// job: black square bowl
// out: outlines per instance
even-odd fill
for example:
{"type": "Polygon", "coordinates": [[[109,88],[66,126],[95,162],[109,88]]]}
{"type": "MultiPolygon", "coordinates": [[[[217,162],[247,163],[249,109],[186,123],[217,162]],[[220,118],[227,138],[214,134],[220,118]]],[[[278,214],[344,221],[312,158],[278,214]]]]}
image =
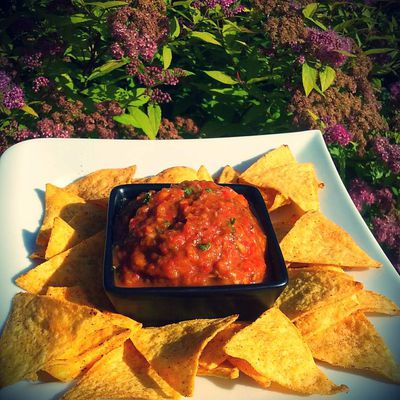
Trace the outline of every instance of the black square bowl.
{"type": "Polygon", "coordinates": [[[253,213],[258,220],[267,237],[266,261],[267,271],[264,282],[256,284],[244,284],[213,286],[163,287],[118,287],[115,282],[115,270],[113,263],[114,223],[119,212],[128,202],[136,198],[139,194],[152,190],[156,191],[171,186],[170,184],[128,184],[115,187],[109,197],[107,228],[104,264],[104,285],[105,291],[117,312],[131,317],[145,325],[158,325],[190,319],[223,317],[234,314],[239,314],[241,320],[253,321],[267,309],[271,307],[287,284],[288,278],[286,266],[262,196],[258,189],[249,185],[233,184],[225,184],[247,199],[253,213]]]}

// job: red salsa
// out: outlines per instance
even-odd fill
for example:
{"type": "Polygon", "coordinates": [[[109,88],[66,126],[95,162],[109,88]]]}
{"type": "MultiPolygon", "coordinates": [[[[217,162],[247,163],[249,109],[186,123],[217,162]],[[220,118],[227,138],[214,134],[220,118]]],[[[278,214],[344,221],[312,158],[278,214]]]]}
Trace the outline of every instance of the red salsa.
{"type": "Polygon", "coordinates": [[[143,193],[125,207],[117,219],[114,250],[114,262],[117,285],[130,287],[157,286],[193,286],[260,283],[263,279],[266,272],[265,254],[266,248],[266,237],[250,209],[246,199],[228,187],[220,186],[212,182],[202,181],[189,181],[159,190],[143,193]]]}

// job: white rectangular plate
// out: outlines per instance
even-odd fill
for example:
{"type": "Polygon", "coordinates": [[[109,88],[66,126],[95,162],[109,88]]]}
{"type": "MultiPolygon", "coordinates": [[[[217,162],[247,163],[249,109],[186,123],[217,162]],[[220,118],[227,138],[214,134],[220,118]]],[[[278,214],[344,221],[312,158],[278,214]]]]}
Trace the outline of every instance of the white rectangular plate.
{"type": "MultiPolygon", "coordinates": [[[[368,254],[383,263],[383,268],[376,270],[352,272],[356,279],[364,283],[366,288],[380,292],[400,305],[400,278],[377,243],[354,206],[338,175],[319,131],[308,131],[295,133],[231,138],[170,141],[102,140],[78,139],[38,139],[20,143],[7,150],[0,159],[0,221],[1,225],[0,258],[1,273],[0,286],[0,326],[3,326],[10,308],[12,297],[19,289],[14,283],[14,278],[31,265],[27,255],[33,251],[35,239],[43,214],[43,201],[45,184],[49,182],[62,187],[77,178],[96,169],[120,167],[137,164],[137,177],[156,173],[170,166],[183,165],[198,168],[203,163],[214,176],[227,164],[243,169],[265,152],[283,144],[288,144],[298,161],[314,163],[319,178],[327,186],[320,192],[321,206],[325,215],[346,229],[368,254]]],[[[193,399],[245,400],[272,399],[304,399],[304,397],[278,391],[261,389],[245,376],[233,381],[196,377],[195,395],[193,399]]],[[[350,389],[350,393],[331,396],[336,399],[395,399],[399,393],[399,386],[323,365],[321,369],[337,384],[347,384],[350,389]]],[[[68,386],[60,383],[35,384],[22,382],[0,390],[0,400],[55,400],[68,386]]],[[[400,360],[400,317],[370,317],[398,361],[400,360]]]]}

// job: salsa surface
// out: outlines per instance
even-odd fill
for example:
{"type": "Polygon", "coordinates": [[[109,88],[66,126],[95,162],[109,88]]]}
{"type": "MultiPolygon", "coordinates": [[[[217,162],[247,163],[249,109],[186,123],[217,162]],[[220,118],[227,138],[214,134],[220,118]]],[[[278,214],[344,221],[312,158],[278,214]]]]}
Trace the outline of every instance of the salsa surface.
{"type": "Polygon", "coordinates": [[[116,268],[116,282],[118,286],[136,287],[151,286],[194,286],[259,283],[263,280],[266,272],[265,254],[266,248],[266,238],[245,198],[228,187],[224,187],[208,181],[189,181],[159,190],[143,193],[125,207],[117,219],[114,250],[114,264],[116,268]]]}

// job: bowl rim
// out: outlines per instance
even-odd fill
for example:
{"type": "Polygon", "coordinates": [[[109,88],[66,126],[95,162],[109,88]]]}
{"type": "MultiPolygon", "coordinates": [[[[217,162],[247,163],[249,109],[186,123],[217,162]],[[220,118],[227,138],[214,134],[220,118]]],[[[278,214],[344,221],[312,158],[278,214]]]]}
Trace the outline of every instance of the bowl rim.
{"type": "Polygon", "coordinates": [[[129,201],[133,199],[141,193],[151,190],[159,190],[172,187],[176,183],[130,183],[116,186],[111,190],[108,203],[105,247],[103,265],[103,285],[106,292],[111,292],[116,295],[125,296],[131,295],[134,293],[138,295],[171,295],[180,296],[198,294],[234,294],[245,291],[252,292],[275,289],[283,290],[288,282],[288,275],[286,266],[268,211],[261,193],[257,187],[251,185],[239,183],[231,184],[217,184],[221,186],[229,187],[246,198],[250,206],[253,213],[257,219],[267,237],[267,250],[265,256],[266,260],[272,245],[274,249],[277,262],[272,265],[267,264],[267,273],[263,282],[251,284],[188,286],[123,287],[115,285],[114,274],[114,268],[112,264],[113,230],[114,219],[122,205],[117,209],[117,202],[121,200],[122,192],[131,191],[134,187],[136,193],[124,201],[129,201]],[[272,277],[274,272],[277,277],[272,277]],[[275,268],[275,272],[270,270],[275,268]]]}

